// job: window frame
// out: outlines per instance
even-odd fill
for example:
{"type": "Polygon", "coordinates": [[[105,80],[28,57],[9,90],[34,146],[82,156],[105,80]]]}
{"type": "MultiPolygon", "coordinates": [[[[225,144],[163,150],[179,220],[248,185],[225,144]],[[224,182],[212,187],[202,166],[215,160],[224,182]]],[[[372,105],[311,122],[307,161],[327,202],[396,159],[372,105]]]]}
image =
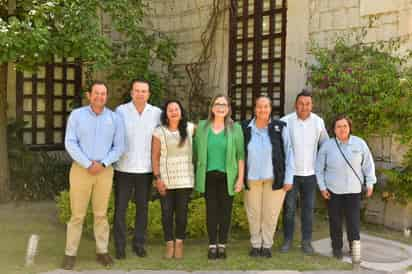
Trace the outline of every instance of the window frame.
{"type": "Polygon", "coordinates": [[[40,150],[51,151],[64,150],[64,139],[67,120],[71,110],[67,105],[70,99],[75,107],[81,104],[81,94],[82,70],[80,62],[77,59],[70,63],[65,57],[59,61],[49,64],[44,65],[45,74],[43,78],[38,78],[36,72],[29,77],[21,71],[17,71],[16,76],[16,118],[20,121],[24,121],[24,115],[30,115],[32,120],[31,127],[27,128],[23,128],[19,136],[20,140],[24,143],[23,136],[24,132],[31,132],[31,144],[27,144],[31,150],[40,150]],[[37,123],[37,119],[38,115],[45,115],[45,128],[38,128],[37,123]],[[45,136],[45,144],[37,144],[37,133],[44,132],[45,136]],[[38,99],[45,99],[45,111],[37,111],[38,99]],[[61,127],[54,127],[54,115],[62,115],[61,127]],[[24,82],[28,82],[32,84],[32,90],[30,95],[24,93],[24,82]],[[62,95],[56,95],[54,91],[54,84],[59,82],[62,86],[62,95]],[[31,99],[31,111],[24,111],[24,99],[31,99]],[[54,105],[55,99],[62,100],[61,111],[54,111],[54,105]],[[44,83],[45,95],[38,95],[38,89],[37,87],[39,83],[44,83]],[[62,137],[60,143],[54,143],[54,132],[60,132],[62,137]],[[74,79],[71,80],[67,79],[67,70],[71,68],[74,70],[74,79]],[[56,79],[54,73],[56,68],[61,68],[62,74],[61,79],[56,79]],[[74,85],[74,95],[69,95],[67,90],[68,84],[74,85]]]}
{"type": "Polygon", "coordinates": [[[229,33],[230,37],[229,42],[229,74],[228,85],[229,95],[232,99],[232,110],[234,118],[243,120],[250,117],[253,112],[253,102],[258,96],[262,94],[262,87],[267,89],[266,93],[273,101],[272,114],[280,116],[284,115],[285,93],[285,72],[287,5],[287,0],[265,0],[270,2],[269,10],[264,10],[264,0],[252,0],[254,9],[253,13],[249,13],[249,4],[251,0],[231,0],[229,33]],[[263,42],[266,38],[268,41],[268,58],[262,60],[263,42]],[[269,34],[263,34],[263,21],[265,16],[269,16],[269,34]],[[280,63],[280,81],[274,82],[274,66],[280,63]],[[276,15],[281,15],[281,32],[276,33],[275,24],[276,15]],[[275,57],[275,39],[281,39],[280,46],[280,57],[275,57]],[[248,61],[248,43],[253,42],[253,59],[248,61]],[[262,65],[267,63],[267,82],[262,82],[262,73],[263,69],[262,65]],[[247,74],[249,65],[253,65],[252,74],[252,83],[248,83],[247,74]],[[248,22],[253,20],[253,37],[248,36],[248,22]],[[241,61],[238,61],[237,47],[240,43],[242,47],[241,61]],[[236,83],[238,70],[241,64],[241,80],[240,84],[236,83]],[[242,2],[242,14],[238,14],[238,4],[242,2]],[[239,32],[238,23],[242,23],[241,37],[238,37],[239,32]],[[282,3],[281,7],[276,7],[276,3],[282,3]],[[240,99],[240,106],[236,101],[240,99]]]}

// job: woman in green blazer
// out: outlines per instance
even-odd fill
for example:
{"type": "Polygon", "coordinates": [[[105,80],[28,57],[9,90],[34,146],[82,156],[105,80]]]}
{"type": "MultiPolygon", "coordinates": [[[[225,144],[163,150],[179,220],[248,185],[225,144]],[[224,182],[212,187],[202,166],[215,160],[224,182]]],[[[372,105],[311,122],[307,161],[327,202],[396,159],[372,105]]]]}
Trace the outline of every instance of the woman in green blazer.
{"type": "Polygon", "coordinates": [[[196,163],[196,172],[195,189],[200,192],[205,194],[207,227],[209,239],[208,259],[226,258],[226,244],[231,220],[233,196],[236,192],[240,192],[243,188],[244,164],[244,145],[242,129],[240,125],[232,121],[231,114],[230,99],[224,95],[217,95],[212,100],[209,110],[209,115],[208,120],[200,121],[196,132],[194,144],[196,163]]]}

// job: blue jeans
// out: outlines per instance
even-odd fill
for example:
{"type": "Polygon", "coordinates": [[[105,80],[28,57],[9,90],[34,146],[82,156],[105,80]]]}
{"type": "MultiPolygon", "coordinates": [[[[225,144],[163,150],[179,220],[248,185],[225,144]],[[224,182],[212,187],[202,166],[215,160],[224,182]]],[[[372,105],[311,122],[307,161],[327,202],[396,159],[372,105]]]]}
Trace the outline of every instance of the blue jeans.
{"type": "Polygon", "coordinates": [[[286,195],[284,204],[283,215],[283,223],[284,241],[288,240],[292,241],[294,233],[294,219],[295,215],[297,198],[299,193],[300,200],[299,202],[301,209],[301,225],[302,241],[311,241],[312,235],[313,212],[315,201],[315,194],[317,186],[316,175],[309,176],[294,176],[294,181],[293,188],[286,195]]]}

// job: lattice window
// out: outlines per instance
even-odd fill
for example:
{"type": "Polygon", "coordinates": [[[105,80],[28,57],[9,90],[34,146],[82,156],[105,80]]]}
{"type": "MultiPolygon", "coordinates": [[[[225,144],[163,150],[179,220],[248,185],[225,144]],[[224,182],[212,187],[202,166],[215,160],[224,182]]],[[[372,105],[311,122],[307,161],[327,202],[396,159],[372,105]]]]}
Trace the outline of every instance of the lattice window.
{"type": "Polygon", "coordinates": [[[21,137],[24,143],[29,145],[33,149],[59,150],[64,148],[64,138],[66,121],[70,112],[74,106],[80,104],[81,74],[81,66],[72,59],[55,59],[54,63],[43,66],[34,74],[27,72],[17,72],[17,83],[16,98],[17,106],[16,113],[18,119],[23,119],[26,123],[21,137]]]}
{"type": "Polygon", "coordinates": [[[261,94],[268,95],[273,101],[273,114],[279,116],[284,114],[285,47],[286,41],[286,17],[287,11],[286,0],[231,0],[230,34],[229,57],[229,94],[232,99],[232,106],[235,120],[250,118],[253,113],[253,103],[255,98],[261,94]]]}

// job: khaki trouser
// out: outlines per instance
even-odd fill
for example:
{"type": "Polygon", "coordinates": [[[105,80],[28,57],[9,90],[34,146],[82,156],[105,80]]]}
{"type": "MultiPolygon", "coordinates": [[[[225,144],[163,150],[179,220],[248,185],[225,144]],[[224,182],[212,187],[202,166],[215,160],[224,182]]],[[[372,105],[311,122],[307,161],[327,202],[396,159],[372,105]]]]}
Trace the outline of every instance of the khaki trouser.
{"type": "Polygon", "coordinates": [[[278,217],[282,207],[286,192],[282,189],[276,190],[272,190],[272,186],[273,180],[258,180],[254,181],[248,180],[249,190],[245,192],[244,199],[246,212],[247,214],[251,239],[250,239],[252,247],[257,248],[271,248],[273,244],[273,239],[277,224],[278,217]]]}
{"type": "Polygon", "coordinates": [[[83,222],[87,212],[90,196],[92,199],[92,207],[94,219],[94,234],[96,242],[96,253],[108,253],[109,233],[110,229],[107,217],[107,211],[113,180],[113,167],[106,167],[102,172],[96,175],[90,175],[86,169],[74,162],[70,171],[70,196],[71,218],[67,225],[66,247],[65,254],[71,256],[76,256],[81,237],[83,222]]]}

